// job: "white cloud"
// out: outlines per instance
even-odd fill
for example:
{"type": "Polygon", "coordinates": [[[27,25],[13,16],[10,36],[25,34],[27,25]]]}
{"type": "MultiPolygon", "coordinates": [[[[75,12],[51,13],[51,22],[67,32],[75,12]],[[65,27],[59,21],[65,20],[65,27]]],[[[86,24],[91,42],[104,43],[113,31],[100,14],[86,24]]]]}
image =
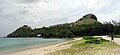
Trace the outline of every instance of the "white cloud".
{"type": "Polygon", "coordinates": [[[87,4],[87,8],[95,8],[98,7],[99,9],[100,5],[104,5],[104,4],[100,4],[101,0],[87,0],[86,3],[87,4]],[[99,7],[98,6],[99,6],[99,7]]]}
{"type": "Polygon", "coordinates": [[[119,12],[120,8],[120,4],[119,2],[120,0],[1,0],[0,3],[0,32],[3,34],[0,34],[1,35],[6,35],[6,34],[11,32],[11,30],[13,30],[20,26],[24,24],[27,24],[33,27],[39,27],[53,25],[60,23],[72,22],[77,20],[83,16],[81,15],[84,15],[88,13],[92,13],[96,15],[97,16],[99,21],[103,22],[106,21],[110,21],[112,19],[117,18],[114,20],[118,20],[119,18],[120,10],[119,12]]]}

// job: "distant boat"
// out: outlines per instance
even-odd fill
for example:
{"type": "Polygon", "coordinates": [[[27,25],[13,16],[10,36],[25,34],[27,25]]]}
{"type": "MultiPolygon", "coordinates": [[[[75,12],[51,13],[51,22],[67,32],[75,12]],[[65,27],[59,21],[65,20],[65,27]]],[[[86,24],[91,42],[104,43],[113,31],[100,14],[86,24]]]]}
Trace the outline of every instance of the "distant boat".
{"type": "Polygon", "coordinates": [[[41,37],[41,34],[36,35],[39,37],[41,37]]]}

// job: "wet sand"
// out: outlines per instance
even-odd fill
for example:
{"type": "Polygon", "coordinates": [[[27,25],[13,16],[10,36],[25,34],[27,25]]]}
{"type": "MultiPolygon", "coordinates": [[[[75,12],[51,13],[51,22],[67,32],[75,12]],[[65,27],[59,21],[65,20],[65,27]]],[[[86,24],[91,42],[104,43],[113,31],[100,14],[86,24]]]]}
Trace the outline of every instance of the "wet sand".
{"type": "Polygon", "coordinates": [[[64,49],[71,48],[69,47],[73,44],[67,44],[72,41],[81,40],[83,38],[74,38],[74,40],[69,41],[62,43],[54,45],[47,46],[45,47],[35,48],[23,51],[11,53],[7,55],[43,55],[57,51],[59,51],[64,49]]]}

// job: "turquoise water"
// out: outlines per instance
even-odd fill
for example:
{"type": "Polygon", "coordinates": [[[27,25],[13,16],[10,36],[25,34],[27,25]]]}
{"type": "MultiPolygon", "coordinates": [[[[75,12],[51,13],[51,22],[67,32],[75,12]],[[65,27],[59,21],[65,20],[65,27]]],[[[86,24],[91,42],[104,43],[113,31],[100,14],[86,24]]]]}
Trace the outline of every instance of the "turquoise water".
{"type": "Polygon", "coordinates": [[[35,38],[0,38],[0,52],[13,51],[20,50],[28,48],[38,47],[39,45],[39,47],[42,46],[46,46],[54,44],[61,43],[66,41],[68,40],[62,39],[49,39],[35,38]]]}

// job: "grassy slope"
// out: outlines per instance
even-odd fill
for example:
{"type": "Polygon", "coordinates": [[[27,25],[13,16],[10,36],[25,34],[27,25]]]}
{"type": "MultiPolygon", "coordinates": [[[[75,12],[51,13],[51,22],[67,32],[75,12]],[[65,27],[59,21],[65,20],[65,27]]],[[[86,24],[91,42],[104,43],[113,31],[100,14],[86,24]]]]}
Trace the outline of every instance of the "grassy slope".
{"type": "Polygon", "coordinates": [[[50,55],[110,55],[114,54],[115,55],[119,55],[120,53],[120,49],[118,45],[114,43],[110,42],[103,42],[100,44],[86,44],[85,45],[84,40],[82,40],[78,41],[70,42],[74,45],[71,46],[71,48],[59,51],[53,53],[47,54],[50,55]]]}

